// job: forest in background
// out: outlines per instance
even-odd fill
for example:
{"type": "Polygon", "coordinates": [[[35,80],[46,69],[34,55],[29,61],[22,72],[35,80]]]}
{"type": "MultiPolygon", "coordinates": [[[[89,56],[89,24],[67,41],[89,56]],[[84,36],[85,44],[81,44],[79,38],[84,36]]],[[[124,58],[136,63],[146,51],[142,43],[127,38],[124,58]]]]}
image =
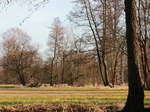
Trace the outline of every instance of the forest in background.
{"type": "MultiPolygon", "coordinates": [[[[143,95],[149,93],[143,89],[150,89],[149,64],[149,49],[150,45],[149,34],[149,0],[127,0],[123,1],[111,0],[111,2],[106,0],[74,0],[75,8],[70,13],[68,17],[71,23],[77,24],[80,35],[77,33],[66,31],[59,18],[55,18],[53,23],[50,28],[49,39],[48,43],[50,52],[47,60],[43,60],[38,51],[38,47],[30,42],[30,36],[23,31],[17,28],[13,28],[7,31],[3,34],[2,49],[1,53],[2,53],[0,62],[1,68],[1,77],[5,79],[2,80],[3,83],[19,83],[24,86],[33,87],[37,87],[44,83],[48,83],[52,86],[59,84],[76,85],[80,86],[87,85],[96,85],[101,84],[112,88],[116,85],[124,84],[128,82],[128,93],[127,100],[122,112],[144,112],[149,110],[143,108],[146,100],[143,95]],[[72,37],[73,40],[68,40],[72,37]]],[[[7,5],[13,2],[12,0],[4,1],[2,1],[1,4],[7,5]]],[[[39,4],[34,6],[40,6],[39,4]]],[[[38,87],[33,89],[39,89],[38,87]]],[[[44,1],[39,3],[46,2],[44,1]]]]}
{"type": "MultiPolygon", "coordinates": [[[[63,24],[59,18],[55,18],[53,23],[50,25],[49,30],[50,30],[47,43],[49,47],[48,53],[46,54],[48,58],[44,60],[40,54],[38,46],[31,43],[31,37],[24,31],[18,28],[12,28],[7,31],[2,35],[3,39],[1,48],[0,71],[1,78],[0,83],[11,84],[19,84],[26,85],[31,82],[43,84],[47,83],[51,85],[64,84],[80,86],[88,85],[92,85],[94,86],[102,84],[103,85],[112,87],[116,85],[126,84],[128,79],[127,76],[127,51],[125,31],[125,22],[124,3],[123,1],[113,0],[109,1],[105,0],[97,0],[93,1],[87,0],[75,0],[74,3],[74,7],[68,16],[70,23],[76,25],[77,29],[73,29],[69,30],[65,28],[63,24]]],[[[137,20],[138,28],[137,35],[138,33],[136,50],[138,59],[138,65],[144,86],[146,89],[150,89],[150,79],[149,74],[150,70],[149,53],[150,44],[149,33],[149,5],[147,0],[140,0],[136,2],[137,20]]]]}

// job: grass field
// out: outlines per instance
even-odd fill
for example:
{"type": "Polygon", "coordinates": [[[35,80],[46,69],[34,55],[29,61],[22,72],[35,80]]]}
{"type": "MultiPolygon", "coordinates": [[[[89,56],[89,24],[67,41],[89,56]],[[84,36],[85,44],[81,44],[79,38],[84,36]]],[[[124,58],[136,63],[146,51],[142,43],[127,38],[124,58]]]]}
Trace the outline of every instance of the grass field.
{"type": "MultiPolygon", "coordinates": [[[[0,104],[3,105],[25,104],[31,104],[52,103],[56,104],[65,103],[69,103],[88,104],[108,104],[125,103],[127,95],[127,90],[125,87],[124,89],[118,88],[110,89],[112,88],[105,88],[83,87],[71,87],[53,88],[49,87],[33,88],[28,88],[20,86],[12,85],[0,85],[0,104]]],[[[150,105],[150,91],[145,91],[145,103],[146,105],[150,105]]]]}

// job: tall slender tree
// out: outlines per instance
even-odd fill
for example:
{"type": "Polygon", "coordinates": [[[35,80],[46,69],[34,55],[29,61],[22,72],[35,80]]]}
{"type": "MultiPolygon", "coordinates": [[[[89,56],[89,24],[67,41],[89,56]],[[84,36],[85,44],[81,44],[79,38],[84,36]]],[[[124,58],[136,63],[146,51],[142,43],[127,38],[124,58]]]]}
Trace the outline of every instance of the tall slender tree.
{"type": "Polygon", "coordinates": [[[61,24],[61,20],[60,22],[59,18],[55,18],[51,28],[51,31],[49,37],[50,37],[49,41],[49,45],[51,45],[51,49],[53,53],[52,57],[51,58],[51,62],[50,69],[51,67],[50,74],[50,85],[53,86],[54,69],[54,65],[56,62],[57,60],[58,62],[60,50],[62,47],[64,35],[64,30],[61,24]]]}

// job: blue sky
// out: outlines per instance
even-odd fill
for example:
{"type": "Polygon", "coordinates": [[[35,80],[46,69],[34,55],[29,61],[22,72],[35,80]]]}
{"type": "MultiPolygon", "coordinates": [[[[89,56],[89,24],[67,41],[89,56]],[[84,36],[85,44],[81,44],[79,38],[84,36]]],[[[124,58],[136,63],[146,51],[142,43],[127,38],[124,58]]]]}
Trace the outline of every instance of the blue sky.
{"type": "Polygon", "coordinates": [[[46,50],[46,46],[49,32],[49,28],[48,27],[52,24],[53,20],[55,17],[59,17],[63,23],[64,22],[67,23],[66,15],[70,12],[73,7],[73,5],[72,0],[50,0],[50,1],[44,8],[40,8],[38,11],[34,12],[30,18],[28,19],[21,25],[20,24],[24,18],[26,18],[30,13],[26,7],[27,6],[20,6],[16,4],[11,5],[5,12],[5,10],[0,13],[0,19],[1,17],[0,24],[0,34],[1,34],[11,28],[18,27],[28,33],[32,38],[33,43],[41,45],[40,46],[40,51],[44,52],[46,50]]]}

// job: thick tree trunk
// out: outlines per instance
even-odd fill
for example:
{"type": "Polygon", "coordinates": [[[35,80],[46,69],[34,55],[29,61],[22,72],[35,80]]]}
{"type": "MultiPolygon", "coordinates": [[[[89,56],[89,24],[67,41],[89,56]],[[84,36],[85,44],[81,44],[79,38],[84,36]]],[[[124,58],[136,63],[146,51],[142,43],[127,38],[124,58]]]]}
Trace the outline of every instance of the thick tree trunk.
{"type": "Polygon", "coordinates": [[[123,112],[143,112],[144,110],[144,91],[142,86],[141,79],[139,73],[137,62],[136,55],[136,22],[136,13],[135,4],[135,0],[125,0],[125,4],[126,22],[126,31],[127,43],[128,61],[128,78],[129,88],[127,101],[125,106],[123,112]]]}
{"type": "Polygon", "coordinates": [[[18,73],[20,83],[24,86],[26,86],[26,83],[24,75],[19,72],[18,73]]]}

